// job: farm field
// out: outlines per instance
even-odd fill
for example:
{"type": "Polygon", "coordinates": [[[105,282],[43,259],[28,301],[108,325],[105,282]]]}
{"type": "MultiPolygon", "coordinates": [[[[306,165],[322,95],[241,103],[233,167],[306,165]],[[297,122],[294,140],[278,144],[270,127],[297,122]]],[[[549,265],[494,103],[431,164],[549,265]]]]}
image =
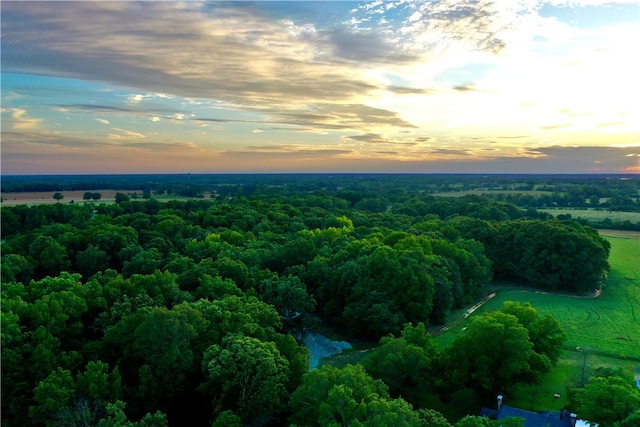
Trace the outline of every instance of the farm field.
{"type": "MultiPolygon", "coordinates": [[[[47,192],[23,192],[1,193],[2,200],[2,205],[34,204],[49,204],[58,203],[53,197],[54,192],[49,191],[47,192]]],[[[142,194],[142,190],[137,191],[133,190],[102,189],[100,190],[87,190],[93,193],[101,193],[101,199],[97,202],[114,202],[116,193],[125,193],[123,194],[135,193],[142,194]]],[[[76,202],[84,202],[83,197],[86,191],[82,190],[74,191],[60,191],[64,198],[59,203],[68,203],[72,201],[76,202]]]]}
{"type": "MultiPolygon", "coordinates": [[[[142,200],[142,190],[125,190],[101,189],[99,190],[90,190],[91,193],[101,193],[101,199],[97,201],[92,200],[88,201],[83,200],[85,190],[71,191],[60,191],[64,198],[59,203],[82,202],[103,203],[113,203],[115,200],[116,193],[121,193],[129,195],[136,193],[138,196],[138,200],[142,200]]],[[[54,192],[13,192],[1,194],[3,205],[15,205],[24,204],[28,205],[39,204],[53,204],[58,202],[53,197],[54,192]]],[[[188,200],[193,198],[174,194],[164,194],[162,195],[153,195],[151,199],[156,199],[164,202],[172,200],[188,200]]],[[[210,192],[204,194],[205,199],[210,199],[210,192]]]]}
{"type": "Polygon", "coordinates": [[[462,189],[458,191],[450,191],[434,193],[432,194],[433,196],[452,197],[462,197],[468,195],[477,195],[479,196],[484,195],[507,194],[520,194],[534,196],[538,197],[547,193],[534,190],[515,190],[517,189],[509,190],[478,189],[468,190],[464,190],[462,189]]]}
{"type": "Polygon", "coordinates": [[[611,230],[604,230],[600,233],[607,238],[612,245],[610,259],[611,269],[607,284],[600,296],[596,298],[582,298],[544,293],[505,286],[496,291],[495,295],[471,313],[464,309],[451,315],[461,319],[449,329],[434,338],[441,348],[453,341],[473,315],[501,309],[504,301],[512,300],[531,303],[542,315],[549,314],[556,318],[569,336],[563,354],[556,367],[542,378],[538,385],[518,387],[509,400],[509,404],[533,411],[561,409],[565,402],[564,398],[566,386],[578,386],[589,377],[595,368],[605,366],[624,369],[631,381],[636,366],[640,365],[640,233],[611,230]],[[561,399],[553,399],[555,393],[561,394],[561,399]]]}
{"type": "MultiPolygon", "coordinates": [[[[533,290],[524,290],[518,287],[503,286],[497,291],[496,295],[476,310],[474,314],[501,309],[504,302],[510,300],[531,303],[541,315],[550,314],[556,318],[568,335],[567,347],[587,349],[591,352],[614,357],[630,358],[640,358],[640,233],[632,232],[606,231],[602,233],[612,244],[610,260],[611,270],[606,287],[599,298],[582,298],[551,294],[533,290]]],[[[465,327],[466,321],[461,321],[446,332],[438,335],[437,340],[440,345],[447,345],[465,327]]]]}
{"type": "Polygon", "coordinates": [[[602,209],[563,209],[560,208],[556,209],[538,209],[538,211],[548,213],[556,217],[559,215],[570,215],[574,219],[580,218],[593,221],[601,221],[607,219],[607,218],[614,222],[621,222],[628,221],[632,223],[636,223],[640,222],[640,212],[634,212],[610,211],[602,209]]]}

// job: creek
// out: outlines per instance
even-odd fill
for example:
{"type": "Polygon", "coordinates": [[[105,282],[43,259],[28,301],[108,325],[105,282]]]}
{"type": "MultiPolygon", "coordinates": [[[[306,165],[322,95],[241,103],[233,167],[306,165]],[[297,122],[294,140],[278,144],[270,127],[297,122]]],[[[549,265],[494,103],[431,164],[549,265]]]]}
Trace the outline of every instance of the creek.
{"type": "Polygon", "coordinates": [[[352,348],[350,343],[343,341],[333,341],[322,335],[314,332],[309,332],[304,339],[304,344],[309,349],[311,356],[309,369],[317,369],[319,362],[322,358],[341,353],[343,350],[352,348]]]}

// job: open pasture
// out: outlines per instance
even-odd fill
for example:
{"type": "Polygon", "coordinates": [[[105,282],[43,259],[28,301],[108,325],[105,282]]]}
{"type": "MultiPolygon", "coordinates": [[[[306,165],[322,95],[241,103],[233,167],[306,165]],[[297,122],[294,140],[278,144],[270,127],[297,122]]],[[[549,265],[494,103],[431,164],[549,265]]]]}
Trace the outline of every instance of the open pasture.
{"type": "MultiPolygon", "coordinates": [[[[143,190],[124,190],[100,189],[98,190],[87,190],[93,193],[100,193],[101,197],[97,202],[93,200],[87,201],[83,200],[85,190],[64,191],[60,191],[64,198],[58,202],[53,197],[54,192],[11,192],[1,193],[2,201],[2,205],[24,205],[46,204],[78,202],[105,203],[111,203],[115,202],[115,197],[117,193],[122,193],[130,196],[137,193],[138,198],[133,200],[145,200],[142,198],[143,190]]],[[[192,197],[184,196],[176,194],[166,194],[158,195],[154,194],[151,198],[164,202],[174,200],[186,200],[195,199],[192,197]]],[[[205,199],[210,199],[211,193],[207,192],[203,194],[205,199]]]]}
{"type": "Polygon", "coordinates": [[[623,369],[632,382],[635,367],[640,365],[640,233],[603,230],[601,234],[611,243],[610,272],[606,286],[598,298],[583,298],[553,294],[519,288],[515,286],[501,286],[494,296],[472,312],[463,310],[451,315],[456,320],[451,328],[434,337],[439,346],[445,346],[454,340],[458,333],[462,333],[469,319],[478,314],[501,309],[505,301],[512,300],[531,303],[541,315],[550,314],[558,320],[568,336],[564,351],[556,367],[550,372],[542,376],[539,384],[517,387],[509,398],[509,404],[533,411],[546,410],[560,410],[565,404],[566,387],[579,386],[591,376],[595,368],[605,366],[623,369]],[[562,394],[560,399],[554,399],[554,393],[562,394]]]}
{"type": "MultiPolygon", "coordinates": [[[[42,204],[67,203],[72,201],[75,203],[80,202],[84,202],[83,197],[86,191],[102,194],[99,202],[114,202],[116,193],[130,194],[135,193],[142,195],[142,190],[125,190],[103,189],[98,190],[86,190],[60,191],[64,198],[58,202],[53,197],[55,191],[39,192],[13,192],[2,193],[2,205],[10,205],[27,204],[25,205],[42,204]]],[[[89,202],[96,202],[92,200],[89,202]]]]}
{"type": "Polygon", "coordinates": [[[640,222],[640,213],[636,212],[609,211],[605,209],[567,209],[556,208],[552,209],[538,209],[538,211],[548,213],[556,217],[559,215],[571,215],[572,219],[584,219],[590,221],[602,221],[608,219],[614,222],[621,222],[628,221],[635,224],[640,222]]]}
{"type": "Polygon", "coordinates": [[[464,313],[453,313],[452,317],[461,317],[460,321],[444,333],[438,335],[436,339],[441,346],[450,343],[464,328],[469,318],[477,314],[501,309],[505,301],[511,300],[523,303],[530,302],[542,316],[548,314],[556,318],[568,335],[566,346],[567,350],[579,348],[592,354],[623,359],[640,359],[640,232],[614,232],[602,231],[603,235],[609,240],[612,245],[610,259],[611,269],[606,286],[598,298],[586,298],[548,293],[512,286],[502,286],[493,298],[488,299],[484,304],[467,317],[464,313]]]}

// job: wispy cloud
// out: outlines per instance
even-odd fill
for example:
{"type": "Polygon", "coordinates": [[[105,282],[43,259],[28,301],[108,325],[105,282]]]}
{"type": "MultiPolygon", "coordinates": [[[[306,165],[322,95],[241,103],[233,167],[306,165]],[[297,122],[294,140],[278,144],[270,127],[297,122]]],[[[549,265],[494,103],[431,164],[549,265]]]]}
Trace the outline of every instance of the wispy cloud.
{"type": "Polygon", "coordinates": [[[570,127],[572,125],[569,123],[562,123],[564,124],[559,124],[540,126],[541,131],[542,130],[552,130],[570,127]]]}
{"type": "Polygon", "coordinates": [[[112,130],[119,132],[119,137],[130,138],[137,139],[144,138],[147,137],[143,134],[136,132],[128,130],[113,127],[112,130]]]}
{"type": "Polygon", "coordinates": [[[18,108],[15,108],[6,110],[11,112],[11,119],[6,121],[11,124],[12,130],[29,131],[38,129],[42,119],[29,117],[26,109],[18,108]]]}
{"type": "MultiPolygon", "coordinates": [[[[636,141],[640,117],[632,90],[637,85],[634,34],[640,34],[640,24],[630,21],[592,28],[544,14],[542,6],[571,7],[606,3],[600,0],[516,0],[505,2],[482,0],[397,1],[359,3],[259,2],[4,2],[2,9],[2,46],[4,122],[10,131],[23,132],[26,146],[36,146],[32,136],[39,132],[49,142],[54,128],[87,136],[76,149],[115,155],[117,150],[162,150],[202,164],[191,152],[197,143],[203,157],[236,161],[243,154],[258,168],[264,156],[282,167],[286,161],[327,158],[342,165],[346,158],[372,166],[383,162],[434,162],[438,160],[492,163],[498,156],[553,163],[564,151],[546,152],[548,146],[620,144],[636,141]],[[170,145],[189,138],[187,145],[170,145]],[[8,78],[29,74],[29,79],[8,78]]],[[[613,165],[606,157],[594,158],[589,150],[568,150],[589,159],[588,167],[613,165]]]]}

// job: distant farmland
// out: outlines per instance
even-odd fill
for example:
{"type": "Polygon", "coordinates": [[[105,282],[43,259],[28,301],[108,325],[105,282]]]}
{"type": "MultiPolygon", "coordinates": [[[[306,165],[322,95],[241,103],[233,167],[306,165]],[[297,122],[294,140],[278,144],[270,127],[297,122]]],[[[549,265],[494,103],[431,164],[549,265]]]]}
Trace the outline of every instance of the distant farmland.
{"type": "Polygon", "coordinates": [[[628,221],[632,223],[640,223],[640,212],[609,211],[604,209],[563,209],[559,208],[557,209],[538,209],[538,211],[548,213],[556,217],[559,215],[571,215],[572,219],[582,219],[599,222],[607,219],[607,218],[614,222],[621,222],[628,221]]]}
{"type": "MultiPolygon", "coordinates": [[[[54,191],[46,192],[20,192],[2,193],[2,203],[6,205],[29,204],[41,204],[58,203],[53,197],[54,191]]],[[[116,193],[130,194],[135,193],[141,196],[142,190],[135,191],[129,190],[123,190],[103,189],[101,190],[90,190],[91,193],[100,193],[101,197],[100,202],[114,202],[116,193]]],[[[60,203],[68,203],[72,201],[77,202],[84,202],[83,197],[86,191],[82,190],[76,190],[74,191],[59,191],[64,196],[60,203]]]]}

